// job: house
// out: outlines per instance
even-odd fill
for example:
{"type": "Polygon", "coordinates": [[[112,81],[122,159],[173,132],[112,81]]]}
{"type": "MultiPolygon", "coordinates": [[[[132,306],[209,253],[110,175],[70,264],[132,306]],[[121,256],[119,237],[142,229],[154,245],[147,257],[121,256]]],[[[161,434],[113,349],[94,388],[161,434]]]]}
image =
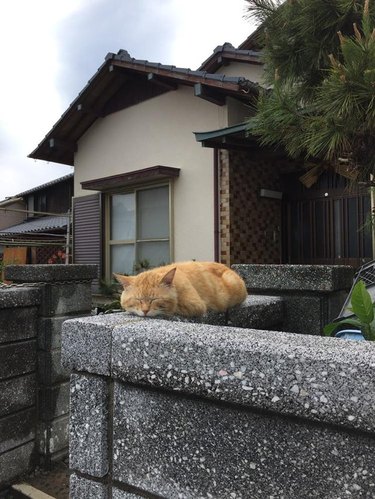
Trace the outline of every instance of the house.
{"type": "Polygon", "coordinates": [[[300,182],[301,172],[299,164],[288,159],[283,152],[262,149],[255,138],[247,135],[245,122],[252,113],[262,80],[263,68],[258,48],[251,35],[238,49],[227,43],[216,48],[197,70],[192,70],[134,59],[124,50],[108,54],[96,73],[29,157],[72,165],[75,169],[75,196],[73,202],[74,263],[98,263],[103,277],[109,280],[113,272],[130,273],[139,265],[156,265],[175,260],[217,260],[227,263],[350,263],[357,265],[372,257],[371,236],[357,230],[364,222],[371,205],[367,193],[347,191],[348,179],[324,170],[309,190],[300,182]]]}
{"type": "Polygon", "coordinates": [[[5,263],[53,263],[58,262],[65,263],[66,258],[61,258],[61,254],[69,254],[69,235],[71,228],[71,202],[73,195],[73,173],[62,177],[0,201],[0,245],[2,257],[5,263]]]}

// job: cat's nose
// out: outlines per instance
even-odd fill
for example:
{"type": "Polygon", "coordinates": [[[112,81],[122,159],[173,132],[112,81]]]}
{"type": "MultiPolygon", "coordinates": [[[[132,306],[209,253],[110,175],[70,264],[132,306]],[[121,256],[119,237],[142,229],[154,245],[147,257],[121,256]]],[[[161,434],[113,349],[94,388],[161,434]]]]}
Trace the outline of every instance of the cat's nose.
{"type": "Polygon", "coordinates": [[[146,316],[149,311],[149,309],[145,310],[143,310],[144,316],[146,316]]]}

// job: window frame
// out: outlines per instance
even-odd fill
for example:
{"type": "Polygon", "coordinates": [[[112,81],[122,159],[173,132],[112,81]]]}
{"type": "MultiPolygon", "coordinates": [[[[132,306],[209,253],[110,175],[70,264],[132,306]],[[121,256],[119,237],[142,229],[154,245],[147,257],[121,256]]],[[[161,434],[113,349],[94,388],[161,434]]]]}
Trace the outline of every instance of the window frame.
{"type": "Polygon", "coordinates": [[[174,248],[173,213],[173,182],[170,178],[169,180],[161,182],[143,185],[138,185],[106,193],[105,198],[105,260],[104,264],[105,270],[105,278],[107,281],[111,281],[113,277],[111,273],[111,247],[118,245],[130,245],[134,244],[134,248],[135,256],[134,261],[137,262],[137,247],[139,243],[146,242],[169,242],[169,262],[173,261],[174,248]],[[138,235],[137,204],[138,204],[137,193],[141,191],[153,189],[161,187],[168,187],[169,219],[168,218],[169,230],[169,238],[163,238],[138,239],[138,235]],[[135,193],[135,238],[127,240],[114,240],[110,239],[111,225],[111,197],[115,195],[127,194],[131,194],[135,193]]]}

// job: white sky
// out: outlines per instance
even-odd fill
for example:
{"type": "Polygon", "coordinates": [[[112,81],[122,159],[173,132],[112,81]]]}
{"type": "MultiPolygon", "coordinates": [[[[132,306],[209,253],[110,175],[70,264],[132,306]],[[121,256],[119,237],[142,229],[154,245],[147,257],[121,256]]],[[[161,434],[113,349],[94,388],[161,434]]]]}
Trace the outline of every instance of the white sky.
{"type": "Polygon", "coordinates": [[[0,29],[0,57],[2,68],[0,83],[0,200],[73,172],[72,167],[41,161],[35,161],[27,157],[37,146],[102,63],[107,53],[125,49],[135,58],[195,69],[212,53],[216,46],[228,42],[237,47],[254,30],[254,26],[246,17],[246,0],[14,0],[1,2],[0,29]]]}

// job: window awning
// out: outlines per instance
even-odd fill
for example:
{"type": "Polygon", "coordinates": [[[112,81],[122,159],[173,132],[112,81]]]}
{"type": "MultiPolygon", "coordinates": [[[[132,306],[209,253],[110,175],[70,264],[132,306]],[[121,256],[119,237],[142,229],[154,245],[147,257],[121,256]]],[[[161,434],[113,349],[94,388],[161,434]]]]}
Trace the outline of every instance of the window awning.
{"type": "Polygon", "coordinates": [[[178,177],[181,169],[172,167],[159,165],[147,168],[116,175],[101,178],[87,181],[81,182],[82,189],[100,191],[110,191],[152,181],[161,181],[176,177],[178,177]]]}

